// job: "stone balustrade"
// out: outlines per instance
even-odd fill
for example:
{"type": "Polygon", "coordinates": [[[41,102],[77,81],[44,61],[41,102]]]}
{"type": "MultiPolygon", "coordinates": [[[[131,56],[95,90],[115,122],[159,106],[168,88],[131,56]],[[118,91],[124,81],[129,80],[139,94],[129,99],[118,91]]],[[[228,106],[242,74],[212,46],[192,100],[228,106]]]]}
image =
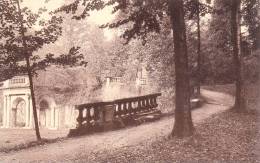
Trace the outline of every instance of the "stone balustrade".
{"type": "Polygon", "coordinates": [[[72,129],[70,133],[73,135],[76,135],[72,133],[87,132],[81,130],[88,130],[96,124],[98,124],[102,126],[107,126],[105,125],[110,124],[116,119],[122,119],[131,117],[133,118],[139,114],[146,113],[155,110],[158,105],[157,102],[157,97],[162,95],[160,94],[162,93],[154,93],[156,94],[151,94],[142,96],[134,97],[119,99],[113,101],[99,102],[90,103],[78,105],[77,104],[76,108],[78,111],[77,124],[78,122],[77,127],[76,129],[72,129]]]}

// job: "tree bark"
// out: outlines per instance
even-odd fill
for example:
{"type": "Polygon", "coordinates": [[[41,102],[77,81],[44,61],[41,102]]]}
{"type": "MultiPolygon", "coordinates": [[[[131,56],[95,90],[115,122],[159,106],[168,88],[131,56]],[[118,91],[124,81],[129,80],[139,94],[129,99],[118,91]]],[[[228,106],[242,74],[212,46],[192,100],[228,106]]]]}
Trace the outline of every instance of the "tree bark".
{"type": "Polygon", "coordinates": [[[233,56],[234,68],[236,76],[236,80],[235,83],[236,87],[235,102],[234,109],[238,112],[242,112],[246,110],[245,101],[245,92],[244,87],[243,72],[243,68],[241,52],[241,40],[240,21],[240,12],[241,0],[231,0],[231,35],[232,39],[231,40],[233,48],[233,56]]]}
{"type": "Polygon", "coordinates": [[[197,95],[200,95],[201,78],[201,41],[200,26],[200,5],[199,0],[197,0],[196,2],[197,14],[196,12],[197,16],[197,40],[198,38],[197,42],[198,40],[197,49],[197,58],[198,56],[197,61],[198,66],[197,69],[197,95]]]}
{"type": "Polygon", "coordinates": [[[181,137],[189,136],[193,134],[194,129],[191,116],[190,103],[190,87],[189,80],[188,59],[186,39],[186,31],[184,19],[184,15],[183,0],[169,0],[169,6],[170,16],[172,24],[174,42],[175,66],[176,85],[175,86],[176,91],[175,112],[175,121],[174,126],[172,132],[172,136],[181,137]]]}
{"type": "Polygon", "coordinates": [[[19,0],[16,0],[18,8],[19,18],[20,24],[21,22],[20,30],[22,38],[23,50],[23,54],[25,58],[26,62],[27,71],[29,79],[30,91],[32,99],[33,114],[34,118],[35,127],[36,137],[39,142],[41,139],[39,128],[38,121],[36,106],[36,104],[34,92],[34,88],[33,84],[32,73],[30,63],[30,57],[27,50],[28,49],[27,46],[25,38],[25,34],[24,30],[22,14],[21,15],[21,10],[19,0]]]}

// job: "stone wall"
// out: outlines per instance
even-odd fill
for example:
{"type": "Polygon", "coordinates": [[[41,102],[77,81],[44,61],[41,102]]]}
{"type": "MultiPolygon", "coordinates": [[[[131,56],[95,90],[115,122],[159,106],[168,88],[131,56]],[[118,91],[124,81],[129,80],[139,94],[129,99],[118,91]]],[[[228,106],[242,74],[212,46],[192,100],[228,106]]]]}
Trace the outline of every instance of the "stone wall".
{"type": "Polygon", "coordinates": [[[59,109],[59,128],[75,128],[77,124],[77,121],[76,120],[78,115],[78,111],[75,108],[75,106],[71,106],[67,105],[68,106],[60,106],[59,109]]]}

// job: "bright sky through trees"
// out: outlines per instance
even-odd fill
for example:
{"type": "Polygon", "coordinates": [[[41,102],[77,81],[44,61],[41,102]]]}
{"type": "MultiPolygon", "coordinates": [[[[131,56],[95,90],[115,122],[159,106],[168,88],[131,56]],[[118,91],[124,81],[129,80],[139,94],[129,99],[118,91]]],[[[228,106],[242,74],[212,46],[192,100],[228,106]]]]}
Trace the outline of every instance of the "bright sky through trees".
{"type": "MultiPolygon", "coordinates": [[[[31,9],[33,12],[37,12],[39,8],[40,8],[47,7],[45,8],[49,11],[52,11],[56,9],[64,4],[64,0],[49,0],[46,4],[45,1],[47,0],[23,0],[23,1],[22,5],[27,7],[31,9]]],[[[88,19],[91,22],[89,23],[94,23],[98,25],[100,25],[108,22],[113,20],[115,16],[115,14],[113,15],[111,14],[112,8],[112,6],[108,7],[107,6],[104,10],[100,11],[93,11],[88,19]]],[[[112,30],[106,29],[104,29],[104,34],[107,39],[107,40],[111,40],[113,38],[113,34],[112,30]]],[[[43,18],[48,19],[48,15],[47,13],[43,15],[43,18]]]]}

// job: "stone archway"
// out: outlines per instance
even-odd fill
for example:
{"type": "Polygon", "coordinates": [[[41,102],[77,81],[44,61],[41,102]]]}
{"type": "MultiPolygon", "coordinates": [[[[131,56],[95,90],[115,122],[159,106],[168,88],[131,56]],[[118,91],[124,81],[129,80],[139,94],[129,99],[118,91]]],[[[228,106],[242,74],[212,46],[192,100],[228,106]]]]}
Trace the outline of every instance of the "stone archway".
{"type": "Polygon", "coordinates": [[[26,125],[26,102],[23,98],[19,97],[17,98],[13,101],[11,115],[11,126],[14,127],[25,127],[26,125]]]}
{"type": "Polygon", "coordinates": [[[43,128],[49,128],[47,127],[51,126],[51,110],[50,105],[47,100],[42,100],[39,104],[40,108],[39,106],[39,126],[43,128]]]}
{"type": "Polygon", "coordinates": [[[42,129],[43,128],[53,129],[58,127],[58,113],[56,108],[56,104],[53,98],[48,97],[44,96],[40,98],[38,108],[39,125],[42,129]]]}

